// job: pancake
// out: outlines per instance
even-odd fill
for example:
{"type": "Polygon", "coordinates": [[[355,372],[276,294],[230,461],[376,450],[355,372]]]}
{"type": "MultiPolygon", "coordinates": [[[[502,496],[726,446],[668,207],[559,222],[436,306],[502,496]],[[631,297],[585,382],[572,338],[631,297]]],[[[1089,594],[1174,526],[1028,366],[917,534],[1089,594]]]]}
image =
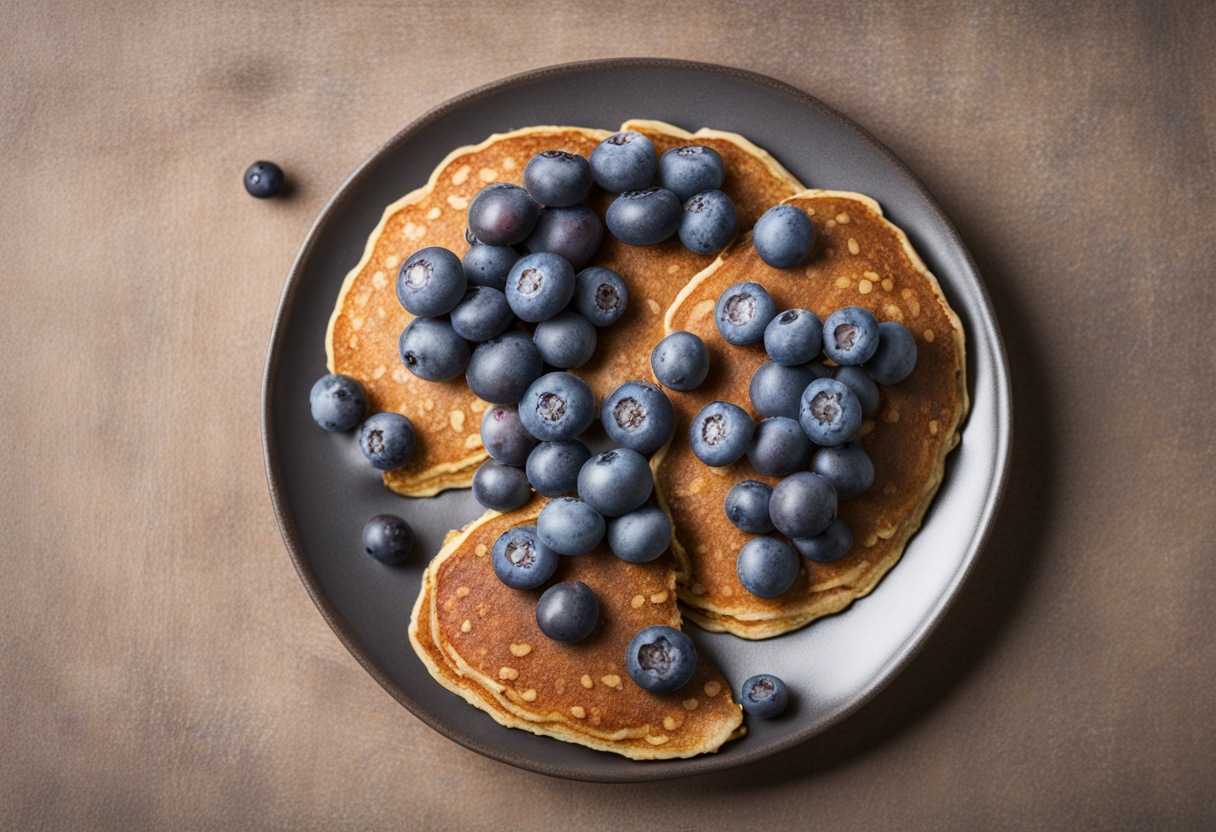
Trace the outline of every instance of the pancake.
{"type": "Polygon", "coordinates": [[[651,694],[634,685],[624,666],[625,647],[638,630],[655,624],[680,627],[672,563],[667,556],[649,564],[629,564],[614,557],[603,546],[587,556],[562,559],[554,580],[581,580],[594,589],[601,603],[601,623],[590,640],[574,645],[557,644],[542,634],[535,621],[535,605],[541,591],[509,590],[494,576],[489,553],[498,536],[508,528],[534,522],[546,501],[538,497],[526,507],[504,515],[491,511],[450,537],[426,571],[410,624],[410,642],[435,680],[504,725],[637,759],[671,759],[711,752],[741,733],[742,714],[720,672],[703,659],[692,681],[680,691],[665,695],[651,694]]]}
{"type": "Polygon", "coordinates": [[[704,386],[687,394],[668,390],[678,417],[673,441],[655,457],[656,483],[676,527],[673,547],[691,563],[692,571],[678,588],[690,619],[707,629],[756,640],[778,635],[840,610],[870,592],[901,555],[941,482],[946,456],[959,442],[959,428],[968,406],[965,378],[963,330],[938,286],[902,231],[885,219],[877,202],[861,194],[810,190],[785,201],[807,210],[819,236],[812,262],[800,270],[777,270],[763,263],[746,237],[737,241],[682,291],[665,316],[665,331],[690,330],[704,339],[710,351],[712,370],[704,386]],[[716,398],[733,402],[752,412],[748,391],[751,374],[766,359],[762,345],[738,347],[727,344],[717,331],[713,311],[720,292],[742,280],[764,284],[780,308],[804,307],[823,317],[840,307],[854,305],[870,309],[880,321],[901,321],[917,338],[918,364],[911,376],[899,385],[883,388],[879,414],[863,424],[861,441],[874,462],[877,479],[868,493],[840,504],[840,515],[854,531],[854,547],[843,559],[831,564],[804,563],[805,568],[793,587],[778,599],[761,599],[746,592],[735,572],[736,554],[749,537],[727,521],[722,504],[733,484],[752,477],[775,485],[776,478],[757,475],[746,459],[720,470],[703,465],[689,450],[688,423],[701,407],[716,398]]]}
{"type": "MultiPolygon", "coordinates": [[[[439,383],[417,379],[402,366],[397,347],[398,336],[413,317],[400,306],[394,293],[398,265],[418,248],[437,244],[462,255],[468,249],[464,238],[467,205],[481,188],[494,181],[520,183],[527,160],[544,149],[562,149],[587,155],[609,132],[585,128],[541,126],[493,135],[478,145],[456,149],[441,162],[425,185],[387,207],[361,258],[345,279],[325,335],[328,370],[352,376],[364,385],[371,409],[396,411],[409,417],[418,431],[419,451],[409,466],[384,474],[386,486],[406,496],[430,496],[450,488],[469,487],[475,470],[487,457],[479,436],[480,417],[487,406],[467,389],[463,377],[439,383]]],[[[615,326],[599,330],[599,344],[593,362],[577,371],[601,398],[626,380],[649,377],[648,349],[662,337],[662,314],[688,280],[714,259],[688,252],[675,240],[647,248],[625,246],[606,234],[604,245],[594,263],[618,270],[630,290],[630,309],[615,326]]],[[[657,121],[630,121],[622,129],[636,129],[650,137],[659,152],[692,141],[712,147],[722,155],[729,173],[724,188],[737,203],[741,228],[747,228],[764,209],[802,188],[797,181],[764,151],[735,134],[703,129],[693,134],[657,121]]],[[[594,200],[601,215],[611,196],[599,193],[594,200]]]]}

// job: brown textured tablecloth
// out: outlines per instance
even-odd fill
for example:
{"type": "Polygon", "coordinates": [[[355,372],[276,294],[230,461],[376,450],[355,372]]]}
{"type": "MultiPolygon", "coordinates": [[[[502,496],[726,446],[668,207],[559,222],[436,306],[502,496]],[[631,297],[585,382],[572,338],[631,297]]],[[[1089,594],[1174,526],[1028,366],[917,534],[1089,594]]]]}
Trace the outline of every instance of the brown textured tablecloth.
{"type": "Polygon", "coordinates": [[[792,829],[1209,828],[1216,823],[1216,639],[1212,635],[1216,569],[1216,272],[1216,13],[1210,3],[1019,3],[1001,9],[907,2],[756,6],[705,0],[695,4],[460,3],[192,4],[3,2],[0,38],[0,352],[3,356],[0,529],[0,828],[403,829],[792,829]],[[1010,490],[992,541],[958,603],[920,656],[878,700],[819,740],[756,767],[693,781],[620,788],[553,781],[485,760],[434,733],[394,703],[343,649],[301,589],[273,522],[259,455],[260,376],[272,318],[291,258],[328,194],[384,139],[423,110],[470,87],[541,64],[643,53],[722,62],[765,72],[812,92],[862,122],[914,168],[956,222],[983,271],[1008,342],[1018,410],[1010,490]],[[261,204],[240,191],[243,166],[263,156],[280,161],[299,184],[291,200],[261,204]]]}

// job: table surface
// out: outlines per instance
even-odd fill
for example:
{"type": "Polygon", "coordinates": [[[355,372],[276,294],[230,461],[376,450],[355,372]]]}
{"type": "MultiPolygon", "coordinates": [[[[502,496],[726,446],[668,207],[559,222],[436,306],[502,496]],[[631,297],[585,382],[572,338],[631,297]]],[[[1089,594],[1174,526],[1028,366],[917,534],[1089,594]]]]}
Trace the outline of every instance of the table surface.
{"type": "Polygon", "coordinates": [[[4,354],[0,583],[0,828],[402,828],[479,830],[556,824],[620,829],[815,828],[1195,828],[1216,822],[1216,651],[1209,594],[1216,585],[1216,358],[1211,321],[1216,309],[1216,61],[1216,16],[1206,4],[1031,3],[984,11],[933,3],[797,5],[769,13],[703,0],[694,11],[628,2],[621,22],[596,24],[588,5],[520,2],[509,16],[469,3],[266,4],[4,3],[1,32],[0,352],[4,354]],[[690,781],[625,788],[560,782],[499,765],[456,746],[400,709],[348,655],[302,591],[273,521],[261,463],[259,419],[263,356],[286,272],[312,220],[349,172],[407,120],[467,88],[546,63],[621,55],[656,55],[723,62],[763,72],[812,92],[866,125],[914,169],[956,222],[984,274],[1008,344],[1017,403],[1013,469],[993,539],[943,625],[896,683],[849,721],[807,745],[752,768],[690,781]],[[240,173],[254,158],[278,159],[298,184],[291,199],[261,203],[242,194],[240,173]]]}

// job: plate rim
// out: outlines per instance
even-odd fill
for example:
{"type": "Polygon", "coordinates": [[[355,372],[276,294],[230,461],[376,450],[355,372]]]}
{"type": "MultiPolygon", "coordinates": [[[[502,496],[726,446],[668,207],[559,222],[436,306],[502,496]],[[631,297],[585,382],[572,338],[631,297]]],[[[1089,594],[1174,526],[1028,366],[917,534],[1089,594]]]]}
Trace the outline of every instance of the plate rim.
{"type": "Polygon", "coordinates": [[[629,57],[566,62],[523,71],[477,86],[437,104],[403,126],[362,161],[320,209],[292,263],[277,307],[265,360],[262,388],[261,433],[264,469],[274,517],[297,575],[327,625],[360,666],[395,700],[429,728],[465,748],[499,762],[552,777],[589,782],[651,782],[727,770],[785,752],[838,725],[874,699],[917,656],[954,602],[988,541],[1006,491],[1010,468],[1013,407],[1008,357],[1002,332],[979,268],[953,222],[909,167],[864,127],[811,94],[770,76],[733,66],[668,58],[629,57]],[[668,761],[660,769],[641,764],[624,772],[601,775],[561,765],[545,765],[517,759],[462,732],[457,725],[429,716],[404,689],[387,677],[347,630],[340,611],[321,589],[317,577],[304,561],[300,534],[286,507],[281,481],[280,454],[274,439],[275,404],[272,394],[278,375],[287,319],[295,304],[304,266],[330,220],[381,157],[455,109],[512,86],[553,76],[621,68],[682,69],[745,80],[775,90],[845,125],[901,171],[973,274],[980,319],[992,330],[997,421],[994,437],[998,471],[978,518],[977,533],[970,538],[964,562],[935,605],[909,637],[849,705],[822,723],[793,731],[769,744],[724,755],[710,754],[668,761]]]}

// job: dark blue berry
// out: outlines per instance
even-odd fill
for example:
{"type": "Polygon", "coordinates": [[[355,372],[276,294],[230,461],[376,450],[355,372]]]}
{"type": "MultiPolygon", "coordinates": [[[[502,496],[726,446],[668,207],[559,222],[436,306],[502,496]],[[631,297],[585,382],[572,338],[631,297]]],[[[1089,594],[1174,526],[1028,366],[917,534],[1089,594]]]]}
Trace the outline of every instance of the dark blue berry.
{"type": "Polygon", "coordinates": [[[509,246],[522,243],[533,230],[539,214],[540,208],[524,189],[518,186],[504,183],[499,183],[485,187],[478,193],[468,208],[468,226],[477,240],[485,244],[509,246]]]}
{"type": "Polygon", "coordinates": [[[475,472],[472,484],[472,490],[475,500],[484,508],[502,511],[509,511],[524,505],[531,497],[531,489],[522,468],[504,465],[492,459],[484,462],[475,472]]]}
{"type": "Polygon", "coordinates": [[[513,404],[518,402],[528,388],[543,373],[543,359],[531,338],[523,332],[512,331],[478,345],[473,351],[466,374],[466,383],[472,392],[485,401],[498,404],[513,404]]]}
{"type": "Polygon", "coordinates": [[[538,324],[533,332],[533,339],[543,359],[548,365],[561,369],[580,368],[594,356],[597,342],[596,328],[578,312],[566,311],[538,324]]]}
{"type": "Polygon", "coordinates": [[[580,155],[560,150],[546,150],[533,157],[526,166],[524,173],[524,185],[535,201],[544,206],[570,206],[581,202],[588,196],[592,183],[591,169],[587,159],[580,155]]]}
{"type": "Polygon", "coordinates": [[[434,317],[447,314],[463,299],[467,285],[463,266],[459,258],[449,250],[438,246],[430,246],[415,252],[400,266],[396,286],[397,297],[402,306],[413,315],[421,317],[434,317]]]}
{"type": "Polygon", "coordinates": [[[542,441],[551,441],[577,438],[591,425],[595,417],[594,396],[586,383],[576,376],[565,372],[552,372],[538,378],[530,385],[519,403],[519,413],[524,426],[533,436],[542,441]]]}
{"type": "Polygon", "coordinates": [[[615,193],[646,188],[655,181],[658,164],[655,148],[649,139],[639,133],[631,131],[622,131],[610,136],[598,145],[591,154],[589,161],[594,180],[604,190],[615,193]]]}
{"type": "Polygon", "coordinates": [[[554,253],[568,260],[574,268],[580,268],[593,260],[600,247],[603,237],[603,224],[596,212],[585,205],[562,208],[547,208],[542,211],[533,232],[525,242],[525,248],[532,253],[554,253]]]}
{"type": "Polygon", "coordinates": [[[810,462],[812,446],[805,433],[795,419],[784,417],[771,417],[763,420],[757,425],[748,452],[749,463],[760,474],[770,476],[785,476],[807,467],[810,462]]]}
{"type": "Polygon", "coordinates": [[[745,532],[753,534],[766,534],[774,530],[769,513],[769,506],[772,490],[768,485],[757,480],[744,480],[734,485],[725,498],[724,507],[726,515],[733,525],[745,532]]]}
{"type": "Polygon", "coordinates": [[[735,207],[729,197],[721,191],[712,190],[695,194],[684,203],[678,234],[683,246],[695,253],[705,255],[716,253],[725,247],[733,238],[737,229],[737,217],[735,207]]]}
{"type": "Polygon", "coordinates": [[[738,554],[736,568],[738,578],[746,590],[757,597],[766,598],[778,597],[790,589],[799,575],[800,563],[798,556],[788,544],[778,538],[765,536],[752,538],[742,548],[738,554]]]}
{"type": "Polygon", "coordinates": [[[505,294],[512,310],[522,320],[534,323],[549,319],[566,308],[573,296],[576,282],[574,268],[563,257],[550,253],[537,253],[522,257],[512,268],[508,276],[505,294]]]}
{"type": "Polygon", "coordinates": [[[736,345],[757,344],[763,340],[765,329],[777,312],[775,304],[767,291],[759,283],[747,282],[731,285],[720,295],[715,308],[715,318],[719,331],[727,342],[736,345]]]}
{"type": "Polygon", "coordinates": [[[599,622],[600,610],[599,602],[593,591],[582,581],[565,581],[549,587],[541,596],[536,607],[536,621],[541,631],[551,639],[565,643],[576,643],[585,639],[592,634],[599,622]]]}
{"type": "Polygon", "coordinates": [[[467,283],[471,285],[487,286],[501,291],[505,289],[507,275],[520,256],[514,248],[507,246],[496,246],[477,244],[470,248],[462,260],[462,266],[466,276],[467,283]]]}
{"type": "Polygon", "coordinates": [[[670,400],[660,388],[647,382],[631,381],[620,386],[605,399],[601,412],[601,422],[610,439],[617,444],[648,456],[654,453],[670,439],[674,431],[674,412],[670,400]]]}
{"type": "Polygon", "coordinates": [[[792,543],[802,556],[814,562],[829,563],[840,559],[847,554],[853,543],[853,535],[851,529],[838,518],[833,520],[825,530],[814,537],[793,539],[792,543]]]}
{"type": "Polygon", "coordinates": [[[885,322],[879,325],[878,347],[871,358],[865,364],[865,370],[876,383],[889,386],[897,384],[909,376],[916,367],[918,351],[915,339],[909,330],[901,324],[894,322],[885,322]]]}
{"type": "Polygon", "coordinates": [[[802,394],[799,415],[799,422],[811,441],[820,446],[837,446],[855,437],[860,429],[863,419],[861,403],[851,389],[840,381],[830,378],[819,378],[808,385],[802,394]]]}
{"type": "Polygon", "coordinates": [[[537,444],[537,440],[528,433],[520,421],[517,409],[509,406],[492,406],[486,410],[481,422],[480,435],[484,447],[491,458],[503,464],[518,467],[524,466],[537,444]]]}
{"type": "Polygon", "coordinates": [[[608,229],[618,240],[634,246],[644,246],[657,244],[671,237],[680,226],[682,211],[680,200],[667,189],[653,187],[640,190],[632,190],[621,193],[609,206],[605,219],[608,229]]]}
{"type": "Polygon", "coordinates": [[[770,674],[757,674],[745,680],[740,689],[740,702],[747,715],[763,719],[770,719],[778,717],[786,710],[789,700],[788,686],[780,678],[770,674]]]}
{"type": "Polygon", "coordinates": [[[616,517],[630,512],[644,504],[649,498],[653,490],[653,478],[647,459],[640,454],[627,448],[616,448],[591,457],[581,468],[577,484],[578,496],[587,504],[606,517],[616,517]]]}
{"type": "Polygon", "coordinates": [[[450,321],[455,332],[467,341],[482,342],[504,333],[514,322],[515,318],[503,293],[495,288],[479,286],[469,288],[460,304],[451,312],[450,321]]]}
{"type": "Polygon", "coordinates": [[[844,307],[833,312],[824,322],[823,342],[825,354],[839,365],[854,366],[863,364],[873,356],[879,344],[879,325],[872,313],[862,307],[844,307]]]}
{"type": "Polygon", "coordinates": [[[720,189],[725,179],[725,167],[721,156],[710,147],[692,145],[673,148],[663,153],[659,160],[659,181],[662,186],[672,191],[682,200],[687,200],[695,194],[720,189]]]}
{"type": "Polygon", "coordinates": [[[246,191],[252,196],[261,199],[274,197],[283,191],[286,181],[283,171],[277,164],[269,161],[256,161],[246,169],[243,180],[246,191]]]}
{"type": "Polygon", "coordinates": [[[697,653],[692,641],[685,633],[668,626],[651,626],[640,631],[631,641],[626,652],[626,666],[630,676],[637,685],[648,692],[659,694],[674,692],[685,686],[695,674],[697,663],[697,653]]]}
{"type": "Polygon", "coordinates": [[[873,463],[862,446],[855,442],[848,442],[839,446],[822,448],[816,452],[811,469],[832,484],[840,499],[850,499],[864,493],[873,485],[875,474],[873,463]]]}
{"type": "Polygon", "coordinates": [[[604,327],[612,325],[625,313],[628,305],[628,290],[620,276],[612,270],[601,267],[590,267],[577,274],[574,307],[595,326],[604,327]]]}
{"type": "Polygon", "coordinates": [[[620,559],[634,563],[643,563],[655,560],[669,548],[672,536],[672,527],[670,519],[659,507],[651,505],[643,507],[608,521],[607,536],[609,548],[620,559]]]}
{"type": "Polygon", "coordinates": [[[367,400],[363,388],[355,379],[339,374],[327,374],[316,381],[311,389],[309,398],[311,415],[315,423],[324,430],[332,432],[343,432],[351,430],[357,426],[362,419],[367,407],[367,400]]]}
{"type": "Polygon", "coordinates": [[[493,546],[491,559],[494,572],[501,582],[514,589],[534,589],[542,585],[552,577],[560,562],[557,554],[539,542],[535,526],[522,526],[510,529],[500,535],[493,546]]]}
{"type": "Polygon", "coordinates": [[[709,354],[705,344],[699,336],[686,331],[678,331],[667,336],[653,348],[650,359],[652,370],[660,383],[671,389],[684,392],[694,390],[703,383],[709,372],[709,354]]]}
{"type": "Polygon", "coordinates": [[[568,497],[561,497],[552,500],[545,505],[538,518],[537,527],[539,538],[544,545],[562,555],[577,556],[589,553],[602,541],[606,531],[605,519],[602,515],[582,500],[568,497]]]}
{"type": "Polygon", "coordinates": [[[398,516],[387,514],[373,516],[362,529],[362,542],[365,553],[381,563],[394,566],[403,564],[412,555],[415,544],[415,535],[408,523],[398,516]]]}
{"type": "Polygon", "coordinates": [[[766,327],[764,337],[765,349],[770,359],[780,365],[793,366],[805,364],[818,358],[823,349],[822,324],[815,314],[805,309],[789,309],[775,316],[766,327]]]}
{"type": "Polygon", "coordinates": [[[399,340],[399,354],[406,368],[416,376],[429,381],[445,381],[453,378],[465,371],[470,359],[469,344],[457,334],[447,320],[420,317],[411,321],[403,331],[399,340]]]}
{"type": "Polygon", "coordinates": [[[402,467],[411,459],[417,444],[415,430],[410,420],[400,414],[389,412],[378,412],[364,421],[359,433],[359,443],[362,453],[373,466],[380,470],[390,470],[402,467]]]}
{"type": "Polygon", "coordinates": [[[808,364],[797,366],[785,366],[769,361],[757,368],[750,381],[749,396],[755,410],[761,417],[782,416],[796,419],[799,413],[801,394],[810,383],[828,372],[822,365],[808,364]]]}
{"type": "Polygon", "coordinates": [[[865,416],[871,416],[878,411],[880,404],[880,391],[876,383],[862,367],[848,366],[842,366],[835,371],[834,378],[848,386],[858,398],[865,416]]]}
{"type": "Polygon", "coordinates": [[[777,205],[765,212],[756,223],[753,230],[753,245],[763,261],[775,268],[793,268],[808,262],[814,243],[814,228],[804,211],[791,205],[777,205]]]}
{"type": "Polygon", "coordinates": [[[755,429],[754,421],[748,413],[738,406],[728,402],[714,401],[702,408],[694,418],[690,426],[690,447],[699,460],[712,467],[727,466],[737,461],[746,453],[755,429]]]}
{"type": "Polygon", "coordinates": [[[801,471],[782,479],[773,490],[770,502],[770,518],[778,531],[790,538],[806,538],[815,536],[824,530],[836,515],[837,505],[837,495],[830,483],[819,475],[806,471],[801,471]]]}
{"type": "Polygon", "coordinates": [[[591,456],[590,451],[581,441],[573,439],[539,443],[528,456],[526,464],[526,474],[533,488],[542,495],[552,497],[568,495],[576,492],[578,475],[583,465],[591,456]]]}

